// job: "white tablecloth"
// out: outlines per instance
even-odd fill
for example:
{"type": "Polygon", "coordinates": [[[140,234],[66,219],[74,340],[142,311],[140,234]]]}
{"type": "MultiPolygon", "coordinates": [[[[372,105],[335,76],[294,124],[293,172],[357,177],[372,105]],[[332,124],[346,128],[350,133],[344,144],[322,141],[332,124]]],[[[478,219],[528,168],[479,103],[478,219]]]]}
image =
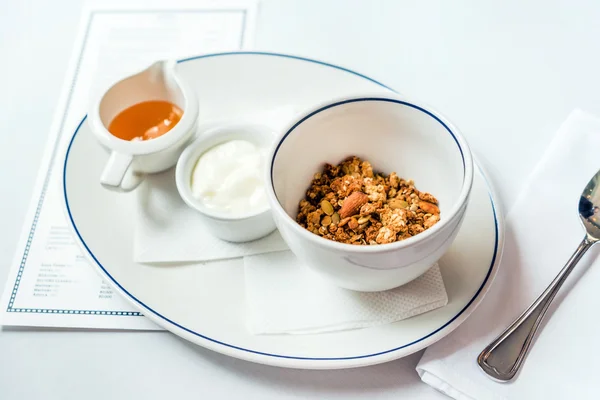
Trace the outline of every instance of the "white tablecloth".
{"type": "MultiPolygon", "coordinates": [[[[374,78],[410,96],[415,96],[441,110],[462,129],[473,149],[490,174],[507,209],[512,203],[525,179],[557,128],[574,107],[600,114],[599,80],[600,62],[596,39],[600,34],[600,4],[592,2],[520,2],[516,0],[486,4],[473,1],[435,2],[394,1],[361,2],[340,0],[262,0],[256,39],[257,49],[298,54],[347,66],[374,78]]],[[[0,332],[0,398],[94,399],[203,397],[213,399],[243,397],[248,399],[337,398],[394,399],[405,398],[436,399],[444,397],[420,382],[414,369],[420,354],[387,364],[357,370],[321,372],[276,369],[231,359],[187,343],[167,333],[43,331],[4,330],[0,332]]],[[[72,48],[81,6],[78,0],[49,2],[34,0],[26,2],[0,1],[0,167],[2,182],[0,189],[0,287],[3,287],[30,197],[45,140],[72,48]]],[[[598,389],[599,383],[591,382],[580,390],[598,389]]]]}

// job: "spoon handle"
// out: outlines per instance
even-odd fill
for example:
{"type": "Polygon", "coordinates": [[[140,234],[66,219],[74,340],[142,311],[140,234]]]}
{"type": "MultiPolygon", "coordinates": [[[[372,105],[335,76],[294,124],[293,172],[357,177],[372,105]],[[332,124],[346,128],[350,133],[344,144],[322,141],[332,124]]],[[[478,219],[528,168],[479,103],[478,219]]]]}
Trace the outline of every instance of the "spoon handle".
{"type": "Polygon", "coordinates": [[[563,268],[541,295],[504,331],[479,354],[477,361],[482,370],[493,379],[504,382],[510,381],[518,372],[531,345],[533,338],[541,323],[552,301],[562,285],[577,263],[586,252],[597,240],[587,235],[586,236],[563,268]]]}

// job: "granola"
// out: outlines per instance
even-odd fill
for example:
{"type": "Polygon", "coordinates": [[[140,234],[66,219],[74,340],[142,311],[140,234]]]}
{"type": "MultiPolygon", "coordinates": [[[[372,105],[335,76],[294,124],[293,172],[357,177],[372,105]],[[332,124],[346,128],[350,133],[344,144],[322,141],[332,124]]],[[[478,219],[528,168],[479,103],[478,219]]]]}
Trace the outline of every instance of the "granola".
{"type": "Polygon", "coordinates": [[[416,235],[430,228],[440,220],[440,212],[437,199],[429,193],[417,191],[413,181],[400,178],[395,172],[385,175],[374,171],[371,164],[355,156],[351,156],[338,165],[325,164],[323,171],[315,174],[305,198],[300,201],[297,222],[312,233],[334,241],[356,245],[374,245],[396,242],[416,235]]]}

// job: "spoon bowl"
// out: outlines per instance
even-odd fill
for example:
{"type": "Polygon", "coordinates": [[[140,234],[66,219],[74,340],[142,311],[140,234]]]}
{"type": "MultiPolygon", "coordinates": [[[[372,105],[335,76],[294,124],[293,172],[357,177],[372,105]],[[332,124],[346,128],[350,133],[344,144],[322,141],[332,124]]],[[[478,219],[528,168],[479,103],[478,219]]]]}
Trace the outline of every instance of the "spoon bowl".
{"type": "Polygon", "coordinates": [[[580,198],[579,205],[579,215],[587,234],[597,239],[600,239],[600,220],[598,217],[600,202],[600,171],[587,184],[580,198]]]}

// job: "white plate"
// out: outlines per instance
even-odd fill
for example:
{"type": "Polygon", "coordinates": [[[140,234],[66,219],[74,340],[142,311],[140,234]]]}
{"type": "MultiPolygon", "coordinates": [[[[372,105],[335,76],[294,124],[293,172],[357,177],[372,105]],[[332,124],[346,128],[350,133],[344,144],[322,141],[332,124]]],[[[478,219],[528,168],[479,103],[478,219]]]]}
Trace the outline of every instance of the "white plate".
{"type": "MultiPolygon", "coordinates": [[[[286,367],[319,369],[356,367],[384,362],[403,357],[431,345],[458,327],[481,301],[495,276],[502,249],[503,227],[494,195],[480,170],[476,174],[470,203],[462,229],[452,247],[439,263],[449,297],[448,306],[405,320],[379,327],[318,335],[283,335],[253,336],[246,329],[244,306],[244,281],[242,260],[238,259],[208,263],[164,266],[139,264],[132,261],[135,195],[115,193],[102,188],[98,180],[107,155],[96,142],[84,118],[75,132],[64,155],[63,186],[66,212],[77,241],[94,268],[121,294],[151,320],[172,332],[192,342],[227,355],[255,362],[286,367]]],[[[200,102],[200,119],[228,119],[285,106],[301,109],[335,96],[391,90],[370,78],[346,69],[314,60],[277,54],[243,52],[206,55],[182,60],[182,73],[196,88],[200,102]]]]}

